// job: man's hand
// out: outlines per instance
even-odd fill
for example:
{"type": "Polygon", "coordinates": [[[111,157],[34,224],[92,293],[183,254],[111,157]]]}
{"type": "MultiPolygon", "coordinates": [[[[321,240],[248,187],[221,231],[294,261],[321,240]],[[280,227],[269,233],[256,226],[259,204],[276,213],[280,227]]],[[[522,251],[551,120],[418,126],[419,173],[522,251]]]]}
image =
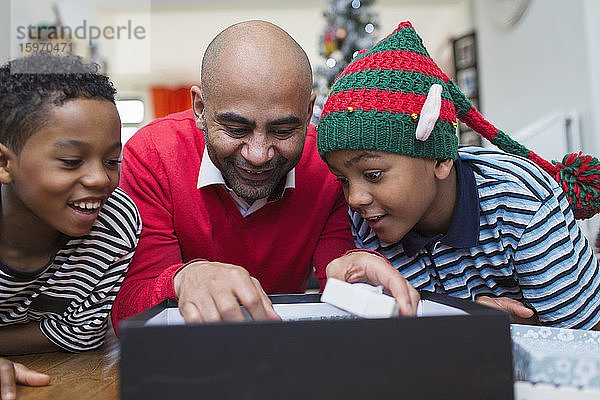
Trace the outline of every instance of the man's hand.
{"type": "Polygon", "coordinates": [[[44,386],[49,384],[50,380],[50,376],[29,369],[23,365],[18,363],[14,363],[4,358],[0,358],[0,400],[12,400],[16,399],[16,383],[24,384],[30,386],[44,386]]]}
{"type": "Polygon", "coordinates": [[[539,325],[539,322],[534,314],[534,311],[527,307],[517,300],[505,297],[500,297],[494,298],[486,296],[481,296],[476,301],[476,303],[482,304],[487,306],[505,311],[509,313],[511,318],[511,323],[527,324],[532,325],[539,325]]]}
{"type": "Polygon", "coordinates": [[[174,278],[174,288],[179,300],[179,309],[186,322],[214,322],[223,320],[230,321],[243,321],[244,317],[240,307],[240,303],[245,307],[254,320],[280,320],[280,317],[276,314],[270,301],[257,279],[251,276],[244,268],[235,265],[213,262],[200,261],[189,264],[177,273],[174,278]]]}
{"type": "Polygon", "coordinates": [[[327,267],[326,272],[328,278],[334,278],[351,283],[361,282],[377,286],[382,285],[386,293],[392,295],[396,300],[399,306],[400,314],[407,316],[415,316],[420,296],[414,287],[394,268],[381,256],[364,251],[355,251],[349,253],[330,262],[327,267]]]}

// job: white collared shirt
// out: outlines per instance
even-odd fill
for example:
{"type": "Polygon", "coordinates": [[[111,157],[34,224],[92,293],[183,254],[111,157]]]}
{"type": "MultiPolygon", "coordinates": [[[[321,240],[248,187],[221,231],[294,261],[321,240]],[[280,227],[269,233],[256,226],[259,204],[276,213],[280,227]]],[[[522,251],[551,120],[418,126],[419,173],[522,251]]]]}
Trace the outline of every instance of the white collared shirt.
{"type": "MultiPolygon", "coordinates": [[[[232,189],[228,187],[221,172],[214,164],[210,158],[206,146],[205,146],[202,158],[202,162],[200,168],[198,176],[197,187],[199,189],[207,186],[220,184],[224,186],[228,194],[232,199],[243,217],[247,217],[261,208],[269,202],[269,197],[258,199],[250,205],[242,198],[237,195],[232,189]]],[[[270,201],[275,201],[281,198],[286,189],[291,188],[295,188],[295,168],[292,168],[286,177],[286,181],[283,191],[279,197],[270,201]]]]}

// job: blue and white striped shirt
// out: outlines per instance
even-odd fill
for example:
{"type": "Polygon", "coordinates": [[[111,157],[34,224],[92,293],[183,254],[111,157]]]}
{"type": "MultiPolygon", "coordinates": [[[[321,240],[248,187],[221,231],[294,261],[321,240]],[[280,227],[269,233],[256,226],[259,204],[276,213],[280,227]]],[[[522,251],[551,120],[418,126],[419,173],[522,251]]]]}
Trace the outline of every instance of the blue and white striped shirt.
{"type": "Polygon", "coordinates": [[[577,225],[565,194],[556,182],[532,162],[521,157],[482,148],[466,147],[459,150],[460,159],[456,163],[458,179],[457,203],[451,225],[447,234],[425,239],[412,230],[399,242],[392,244],[381,242],[358,213],[348,211],[357,247],[377,250],[390,261],[417,290],[431,291],[474,300],[481,296],[508,297],[518,300],[532,307],[543,324],[560,327],[589,329],[600,321],[600,270],[591,246],[577,225]]]}

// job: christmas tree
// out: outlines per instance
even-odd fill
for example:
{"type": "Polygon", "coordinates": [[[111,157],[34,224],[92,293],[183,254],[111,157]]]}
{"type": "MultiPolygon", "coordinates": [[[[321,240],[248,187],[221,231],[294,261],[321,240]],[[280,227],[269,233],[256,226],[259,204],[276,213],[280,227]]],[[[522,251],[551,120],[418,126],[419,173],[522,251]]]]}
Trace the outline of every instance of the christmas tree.
{"type": "Polygon", "coordinates": [[[315,68],[313,89],[317,96],[314,109],[313,123],[317,122],[330,89],[336,78],[352,60],[358,51],[372,47],[375,40],[375,32],[378,26],[375,13],[369,8],[376,0],[329,0],[328,8],[324,13],[327,23],[326,28],[320,39],[320,54],[325,58],[325,64],[315,68]]]}

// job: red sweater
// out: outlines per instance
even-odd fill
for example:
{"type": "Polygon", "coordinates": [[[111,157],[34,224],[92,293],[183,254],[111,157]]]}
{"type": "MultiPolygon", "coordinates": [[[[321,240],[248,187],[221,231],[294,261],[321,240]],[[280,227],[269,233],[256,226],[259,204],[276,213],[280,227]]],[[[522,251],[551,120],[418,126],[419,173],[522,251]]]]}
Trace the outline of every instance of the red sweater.
{"type": "Polygon", "coordinates": [[[125,280],[114,304],[113,321],[115,328],[120,320],[145,309],[169,297],[176,299],[173,286],[173,276],[187,262],[199,258],[242,266],[258,279],[268,294],[304,292],[313,264],[322,287],[326,278],[325,269],[329,262],[354,246],[347,216],[346,206],[341,188],[318,155],[316,148],[316,135],[312,125],[307,136],[302,157],[296,168],[296,188],[287,189],[282,199],[269,203],[246,218],[242,217],[235,204],[220,184],[197,189],[197,179],[205,145],[203,132],[196,128],[192,112],[188,110],[153,121],[135,134],[124,147],[120,186],[132,197],[140,212],[143,224],[142,234],[125,280]]]}

